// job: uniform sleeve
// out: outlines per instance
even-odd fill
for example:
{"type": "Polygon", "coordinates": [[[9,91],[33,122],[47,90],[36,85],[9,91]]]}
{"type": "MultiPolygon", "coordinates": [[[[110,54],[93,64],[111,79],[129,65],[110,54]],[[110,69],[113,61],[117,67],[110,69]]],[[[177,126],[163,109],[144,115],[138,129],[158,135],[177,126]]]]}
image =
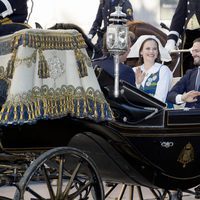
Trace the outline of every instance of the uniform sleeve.
{"type": "Polygon", "coordinates": [[[122,6],[123,7],[122,11],[127,14],[126,15],[127,20],[131,20],[130,21],[134,20],[133,14],[133,10],[132,5],[130,2],[131,1],[126,0],[122,6]]]}
{"type": "Polygon", "coordinates": [[[4,18],[7,17],[8,17],[14,22],[19,22],[23,23],[25,21],[28,14],[27,0],[0,0],[0,16],[4,18]]]}
{"type": "Polygon", "coordinates": [[[168,34],[168,39],[172,39],[176,42],[178,41],[179,35],[181,35],[183,32],[184,28],[183,28],[185,24],[185,20],[187,16],[187,0],[179,0],[178,4],[172,19],[170,28],[170,32],[168,34]]]}
{"type": "Polygon", "coordinates": [[[187,86],[190,74],[191,73],[189,69],[184,76],[177,82],[169,92],[167,97],[167,101],[172,103],[174,104],[178,103],[176,101],[176,96],[179,94],[184,94],[182,93],[187,92],[187,86]]]}
{"type": "Polygon", "coordinates": [[[103,7],[102,9],[103,4],[100,4],[97,12],[96,17],[89,32],[89,34],[91,34],[93,36],[96,34],[98,29],[100,29],[100,28],[102,24],[103,19],[102,12],[103,7]]]}
{"type": "Polygon", "coordinates": [[[158,81],[154,97],[162,101],[162,102],[166,102],[166,98],[169,90],[170,90],[172,83],[172,73],[169,68],[165,65],[163,65],[160,70],[159,77],[159,81],[158,81]]]}
{"type": "Polygon", "coordinates": [[[4,18],[7,16],[11,15],[13,13],[12,2],[13,1],[7,0],[0,0],[0,15],[3,19],[4,18]]]}

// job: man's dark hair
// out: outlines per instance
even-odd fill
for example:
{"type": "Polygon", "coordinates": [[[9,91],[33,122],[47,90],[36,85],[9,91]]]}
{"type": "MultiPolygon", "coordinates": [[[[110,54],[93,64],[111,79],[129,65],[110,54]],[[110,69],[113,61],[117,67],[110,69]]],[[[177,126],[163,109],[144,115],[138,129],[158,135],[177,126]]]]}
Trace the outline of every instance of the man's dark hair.
{"type": "Polygon", "coordinates": [[[200,37],[198,38],[196,38],[193,42],[193,44],[197,42],[200,42],[200,37]]]}

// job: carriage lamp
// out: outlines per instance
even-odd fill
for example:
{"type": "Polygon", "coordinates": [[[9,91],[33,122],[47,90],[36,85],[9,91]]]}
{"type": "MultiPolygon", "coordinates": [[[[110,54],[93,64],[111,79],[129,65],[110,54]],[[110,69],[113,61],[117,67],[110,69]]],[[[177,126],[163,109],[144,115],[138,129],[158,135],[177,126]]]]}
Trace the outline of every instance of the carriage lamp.
{"type": "Polygon", "coordinates": [[[115,6],[115,12],[111,13],[109,21],[111,22],[107,28],[106,39],[106,43],[108,51],[113,55],[114,59],[114,79],[115,77],[114,86],[114,96],[117,97],[119,96],[119,56],[124,53],[128,50],[128,28],[126,25],[126,14],[122,12],[122,7],[117,6],[116,8],[115,6]]]}

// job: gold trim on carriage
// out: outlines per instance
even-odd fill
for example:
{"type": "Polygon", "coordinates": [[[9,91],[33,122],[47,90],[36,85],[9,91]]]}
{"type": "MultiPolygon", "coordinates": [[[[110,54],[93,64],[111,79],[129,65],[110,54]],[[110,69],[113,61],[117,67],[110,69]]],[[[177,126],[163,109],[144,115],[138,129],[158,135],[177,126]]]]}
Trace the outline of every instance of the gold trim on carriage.
{"type": "Polygon", "coordinates": [[[8,85],[7,98],[1,109],[0,116],[0,120],[2,124],[13,123],[17,123],[33,122],[38,119],[45,118],[56,118],[68,115],[74,116],[82,118],[85,117],[100,121],[113,119],[111,110],[102,93],[95,75],[89,58],[85,49],[86,44],[81,34],[74,30],[48,30],[26,29],[17,32],[11,35],[0,38],[1,80],[6,81],[8,85]]]}

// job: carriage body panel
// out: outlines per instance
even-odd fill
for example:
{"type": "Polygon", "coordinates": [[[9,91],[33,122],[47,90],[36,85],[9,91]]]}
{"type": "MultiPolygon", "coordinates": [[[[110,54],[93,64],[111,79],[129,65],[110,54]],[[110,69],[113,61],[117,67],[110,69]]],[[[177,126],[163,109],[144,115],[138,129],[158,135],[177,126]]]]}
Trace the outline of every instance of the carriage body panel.
{"type": "MultiPolygon", "coordinates": [[[[183,127],[179,125],[159,127],[143,126],[134,126],[116,122],[105,122],[99,123],[92,121],[83,119],[79,119],[71,117],[54,120],[43,120],[31,125],[11,126],[2,127],[2,134],[1,141],[5,150],[11,152],[43,152],[54,147],[65,146],[70,146],[75,147],[87,153],[95,162],[103,180],[118,183],[123,182],[128,184],[141,185],[153,188],[178,189],[184,190],[198,185],[200,180],[200,174],[199,167],[200,163],[199,136],[199,131],[200,127],[197,125],[192,125],[183,127]]],[[[191,117],[187,119],[192,121],[191,117]]],[[[179,120],[176,115],[177,121],[179,120]]]]}

